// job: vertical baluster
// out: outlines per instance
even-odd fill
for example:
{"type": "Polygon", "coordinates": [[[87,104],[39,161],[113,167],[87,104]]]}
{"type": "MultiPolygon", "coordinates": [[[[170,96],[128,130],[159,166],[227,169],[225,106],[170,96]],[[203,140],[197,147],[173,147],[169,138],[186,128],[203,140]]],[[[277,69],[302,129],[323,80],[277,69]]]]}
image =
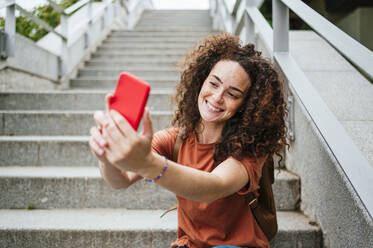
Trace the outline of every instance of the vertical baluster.
{"type": "Polygon", "coordinates": [[[287,6],[280,0],[273,0],[272,5],[273,3],[273,52],[288,52],[289,50],[289,10],[287,6]]]}
{"type": "Polygon", "coordinates": [[[15,56],[15,37],[16,25],[15,10],[15,1],[13,1],[14,4],[10,5],[6,7],[6,15],[5,28],[6,38],[5,42],[6,52],[6,56],[15,56]]]}
{"type": "MultiPolygon", "coordinates": [[[[246,37],[245,43],[251,43],[256,44],[256,37],[255,26],[253,22],[249,16],[247,15],[249,14],[245,14],[245,31],[246,37]]],[[[246,0],[246,8],[255,7],[255,0],[246,0]]]]}
{"type": "Polygon", "coordinates": [[[64,77],[68,74],[69,67],[68,69],[69,62],[69,58],[68,39],[68,16],[64,13],[62,13],[61,18],[61,31],[62,35],[67,39],[65,39],[62,40],[61,62],[61,76],[64,77]]]}
{"type": "Polygon", "coordinates": [[[88,21],[87,36],[87,47],[90,48],[93,44],[93,9],[92,11],[93,5],[92,0],[90,0],[87,5],[87,15],[88,21]]]}

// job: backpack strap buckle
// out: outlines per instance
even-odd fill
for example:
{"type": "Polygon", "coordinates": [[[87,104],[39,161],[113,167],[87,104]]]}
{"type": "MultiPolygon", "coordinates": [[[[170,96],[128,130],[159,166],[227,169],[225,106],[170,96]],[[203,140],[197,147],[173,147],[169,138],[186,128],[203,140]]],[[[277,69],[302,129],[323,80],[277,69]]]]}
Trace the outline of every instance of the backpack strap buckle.
{"type": "Polygon", "coordinates": [[[253,209],[255,209],[258,205],[258,201],[257,196],[256,198],[253,192],[249,192],[249,193],[244,196],[246,196],[246,200],[249,206],[253,209]]]}

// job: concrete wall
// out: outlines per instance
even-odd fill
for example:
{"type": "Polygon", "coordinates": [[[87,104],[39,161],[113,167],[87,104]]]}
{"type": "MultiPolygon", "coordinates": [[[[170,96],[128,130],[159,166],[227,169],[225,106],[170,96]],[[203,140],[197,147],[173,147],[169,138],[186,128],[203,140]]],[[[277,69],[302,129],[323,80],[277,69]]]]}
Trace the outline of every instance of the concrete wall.
{"type": "Polygon", "coordinates": [[[370,247],[369,245],[373,244],[373,223],[354,190],[326,143],[320,135],[318,130],[301,103],[298,97],[295,94],[295,126],[296,140],[292,142],[290,152],[286,151],[286,165],[288,169],[298,174],[301,179],[301,209],[304,213],[317,221],[322,229],[324,238],[324,243],[325,247],[370,247]]]}
{"type": "Polygon", "coordinates": [[[0,61],[0,91],[12,91],[35,90],[35,91],[56,89],[58,86],[58,66],[59,62],[57,56],[43,49],[36,46],[33,41],[16,33],[15,42],[17,56],[13,57],[9,57],[5,60],[0,61]]]}
{"type": "Polygon", "coordinates": [[[26,91],[38,91],[53,90],[58,89],[59,84],[54,81],[31,74],[27,72],[12,68],[4,68],[0,70],[0,92],[26,91]]]}

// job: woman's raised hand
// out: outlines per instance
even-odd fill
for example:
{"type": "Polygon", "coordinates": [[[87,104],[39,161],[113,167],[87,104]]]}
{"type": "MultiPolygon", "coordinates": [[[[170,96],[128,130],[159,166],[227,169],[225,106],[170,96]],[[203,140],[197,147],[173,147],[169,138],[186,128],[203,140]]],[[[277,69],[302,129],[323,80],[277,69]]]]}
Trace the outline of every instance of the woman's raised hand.
{"type": "Polygon", "coordinates": [[[153,135],[152,123],[149,114],[149,110],[145,109],[143,117],[143,131],[140,135],[135,131],[125,118],[117,112],[113,110],[109,112],[109,107],[110,99],[114,96],[111,94],[106,95],[106,114],[102,111],[96,111],[94,114],[94,118],[97,124],[97,127],[92,127],[90,131],[91,135],[89,143],[91,149],[94,155],[102,162],[106,164],[109,163],[121,170],[127,170],[135,172],[145,164],[144,162],[151,153],[151,143],[153,135]]]}
{"type": "MultiPolygon", "coordinates": [[[[108,162],[104,155],[104,148],[107,144],[107,141],[103,138],[102,134],[102,130],[103,126],[107,124],[105,121],[105,116],[104,112],[100,111],[96,111],[94,114],[94,118],[96,122],[97,126],[91,128],[90,131],[91,136],[89,141],[89,145],[92,152],[100,161],[106,164],[108,164],[108,162]]],[[[109,110],[109,106],[110,100],[114,96],[110,93],[106,95],[105,100],[106,112],[110,111],[109,110]]]]}
{"type": "Polygon", "coordinates": [[[142,133],[138,134],[132,127],[126,119],[116,111],[112,110],[105,116],[104,123],[102,131],[102,135],[108,144],[104,148],[106,159],[112,164],[121,170],[126,170],[136,172],[142,170],[145,163],[151,153],[151,143],[153,135],[153,131],[148,109],[145,109],[143,117],[143,124],[144,128],[142,133]]]}

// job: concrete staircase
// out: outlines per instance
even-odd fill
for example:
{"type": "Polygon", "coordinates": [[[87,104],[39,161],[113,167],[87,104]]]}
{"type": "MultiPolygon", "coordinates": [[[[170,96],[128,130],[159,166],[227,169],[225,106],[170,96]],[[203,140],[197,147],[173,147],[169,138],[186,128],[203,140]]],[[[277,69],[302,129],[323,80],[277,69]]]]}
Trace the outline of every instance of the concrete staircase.
{"type": "MultiPolygon", "coordinates": [[[[71,81],[71,90],[31,93],[33,92],[16,92],[0,93],[0,186],[1,190],[0,213],[0,247],[167,247],[176,237],[177,218],[175,211],[160,219],[161,211],[171,206],[176,202],[174,195],[158,186],[140,181],[127,190],[114,190],[107,186],[100,176],[96,160],[88,149],[89,129],[94,123],[92,115],[95,110],[104,109],[104,95],[113,91],[120,71],[128,71],[150,83],[152,88],[148,105],[151,109],[153,124],[156,130],[167,127],[171,118],[172,108],[170,99],[179,76],[179,72],[175,64],[188,49],[193,47],[194,42],[213,32],[207,11],[185,11],[147,10],[143,15],[134,30],[113,31],[80,72],[78,77],[71,81]]],[[[322,247],[322,234],[319,227],[299,211],[300,195],[300,179],[289,171],[283,170],[280,174],[276,174],[274,189],[278,211],[279,233],[271,243],[272,247],[322,247]]]]}

